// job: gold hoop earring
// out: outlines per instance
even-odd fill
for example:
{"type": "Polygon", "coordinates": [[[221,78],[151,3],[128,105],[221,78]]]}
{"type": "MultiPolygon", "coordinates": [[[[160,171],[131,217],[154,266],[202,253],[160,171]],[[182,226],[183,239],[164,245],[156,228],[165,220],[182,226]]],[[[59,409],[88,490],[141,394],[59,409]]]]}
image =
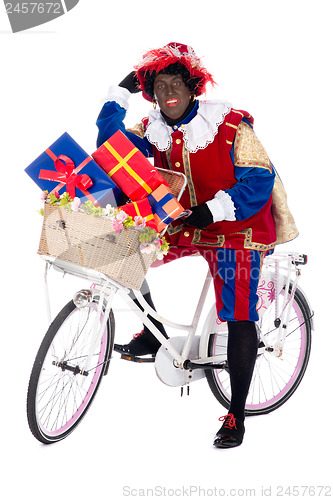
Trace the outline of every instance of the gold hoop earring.
{"type": "Polygon", "coordinates": [[[155,99],[151,102],[153,102],[153,109],[156,109],[157,105],[157,103],[155,99]]]}
{"type": "Polygon", "coordinates": [[[195,95],[193,94],[191,94],[190,98],[190,102],[194,102],[195,100],[195,95]]]}

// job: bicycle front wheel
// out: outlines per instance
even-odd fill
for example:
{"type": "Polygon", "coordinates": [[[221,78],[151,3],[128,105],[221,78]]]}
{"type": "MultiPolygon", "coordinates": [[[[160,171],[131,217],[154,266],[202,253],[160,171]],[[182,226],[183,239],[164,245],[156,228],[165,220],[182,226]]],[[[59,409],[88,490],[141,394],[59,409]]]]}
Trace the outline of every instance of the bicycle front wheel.
{"type": "Polygon", "coordinates": [[[103,332],[99,327],[103,318],[104,308],[101,312],[98,306],[98,298],[94,299],[90,304],[83,308],[79,308],[71,301],[62,309],[50,326],[39,349],[33,366],[29,383],[27,399],[27,414],[30,430],[39,441],[45,444],[49,444],[62,440],[70,434],[82,419],[92,402],[109,363],[113,345],[114,335],[114,319],[112,310],[103,332]]]}
{"type": "MultiPolygon", "coordinates": [[[[246,402],[245,415],[256,415],[268,413],[278,408],[290,398],[300,384],[306,370],[311,350],[311,313],[307,302],[301,291],[297,289],[294,298],[282,354],[277,355],[273,347],[277,343],[278,329],[275,324],[274,301],[259,323],[260,329],[259,347],[258,354],[250,387],[246,402]]],[[[229,408],[231,395],[230,380],[226,364],[226,369],[206,371],[206,378],[213,393],[218,400],[225,408],[229,408]]],[[[208,356],[212,356],[227,353],[227,327],[225,331],[211,334],[208,346],[208,356]]],[[[285,290],[281,290],[281,297],[285,294],[285,290]]]]}

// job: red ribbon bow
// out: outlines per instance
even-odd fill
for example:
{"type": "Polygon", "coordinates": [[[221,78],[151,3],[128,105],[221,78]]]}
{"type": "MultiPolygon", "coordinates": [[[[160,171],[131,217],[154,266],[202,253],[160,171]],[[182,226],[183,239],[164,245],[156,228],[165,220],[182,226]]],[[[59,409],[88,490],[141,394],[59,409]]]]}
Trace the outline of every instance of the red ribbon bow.
{"type": "Polygon", "coordinates": [[[74,162],[68,157],[64,155],[60,155],[57,157],[53,158],[56,171],[44,170],[40,170],[39,179],[47,180],[61,183],[66,185],[66,190],[71,198],[74,199],[75,197],[75,188],[77,188],[84,192],[93,185],[91,178],[86,174],[79,175],[74,171],[75,167],[74,162]]]}

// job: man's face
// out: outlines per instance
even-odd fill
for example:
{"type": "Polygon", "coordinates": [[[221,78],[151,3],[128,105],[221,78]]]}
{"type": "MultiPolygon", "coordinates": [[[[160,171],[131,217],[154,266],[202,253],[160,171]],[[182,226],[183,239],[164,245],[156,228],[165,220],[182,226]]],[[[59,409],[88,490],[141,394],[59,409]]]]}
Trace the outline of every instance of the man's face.
{"type": "Polygon", "coordinates": [[[155,77],[154,86],[154,92],[160,109],[170,118],[176,120],[182,116],[189,104],[191,97],[190,89],[184,83],[181,75],[171,75],[160,73],[155,77]]]}

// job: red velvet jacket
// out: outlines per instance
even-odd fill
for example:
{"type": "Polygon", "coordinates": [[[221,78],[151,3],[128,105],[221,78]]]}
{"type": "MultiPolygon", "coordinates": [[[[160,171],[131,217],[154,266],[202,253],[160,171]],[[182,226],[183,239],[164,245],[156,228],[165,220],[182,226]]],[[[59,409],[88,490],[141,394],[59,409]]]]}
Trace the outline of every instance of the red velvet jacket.
{"type": "MultiPolygon", "coordinates": [[[[171,149],[165,152],[160,151],[153,145],[154,163],[156,167],[169,168],[185,174],[187,178],[188,184],[180,200],[181,204],[186,208],[204,203],[208,200],[213,198],[216,191],[230,189],[238,182],[235,176],[235,170],[230,154],[237,128],[244,116],[251,124],[253,120],[249,113],[232,110],[220,126],[213,142],[203,149],[199,149],[194,153],[190,153],[185,146],[184,142],[183,133],[179,130],[173,132],[171,149]]],[[[202,230],[184,224],[183,220],[178,220],[169,226],[168,232],[171,244],[184,246],[197,245],[234,248],[247,248],[257,250],[268,250],[274,247],[276,239],[275,226],[271,211],[272,195],[269,200],[257,213],[246,219],[240,220],[215,222],[202,230]]]]}
{"type": "Polygon", "coordinates": [[[105,103],[98,118],[97,123],[99,129],[98,146],[106,140],[118,129],[122,130],[137,147],[147,156],[154,156],[154,166],[176,170],[185,174],[188,184],[181,199],[182,205],[186,208],[202,204],[214,198],[215,194],[221,190],[231,197],[235,212],[236,221],[225,220],[213,223],[203,230],[186,225],[181,219],[169,226],[168,231],[171,242],[178,245],[197,245],[236,248],[248,248],[258,250],[268,250],[274,247],[276,240],[275,224],[272,215],[272,191],[275,177],[275,173],[267,155],[251,129],[253,118],[246,112],[233,109],[228,104],[221,101],[201,101],[197,114],[177,130],[167,126],[158,110],[151,112],[149,118],[144,120],[133,129],[125,129],[124,121],[129,93],[126,89],[117,88],[115,100],[111,100],[105,103]]]}

